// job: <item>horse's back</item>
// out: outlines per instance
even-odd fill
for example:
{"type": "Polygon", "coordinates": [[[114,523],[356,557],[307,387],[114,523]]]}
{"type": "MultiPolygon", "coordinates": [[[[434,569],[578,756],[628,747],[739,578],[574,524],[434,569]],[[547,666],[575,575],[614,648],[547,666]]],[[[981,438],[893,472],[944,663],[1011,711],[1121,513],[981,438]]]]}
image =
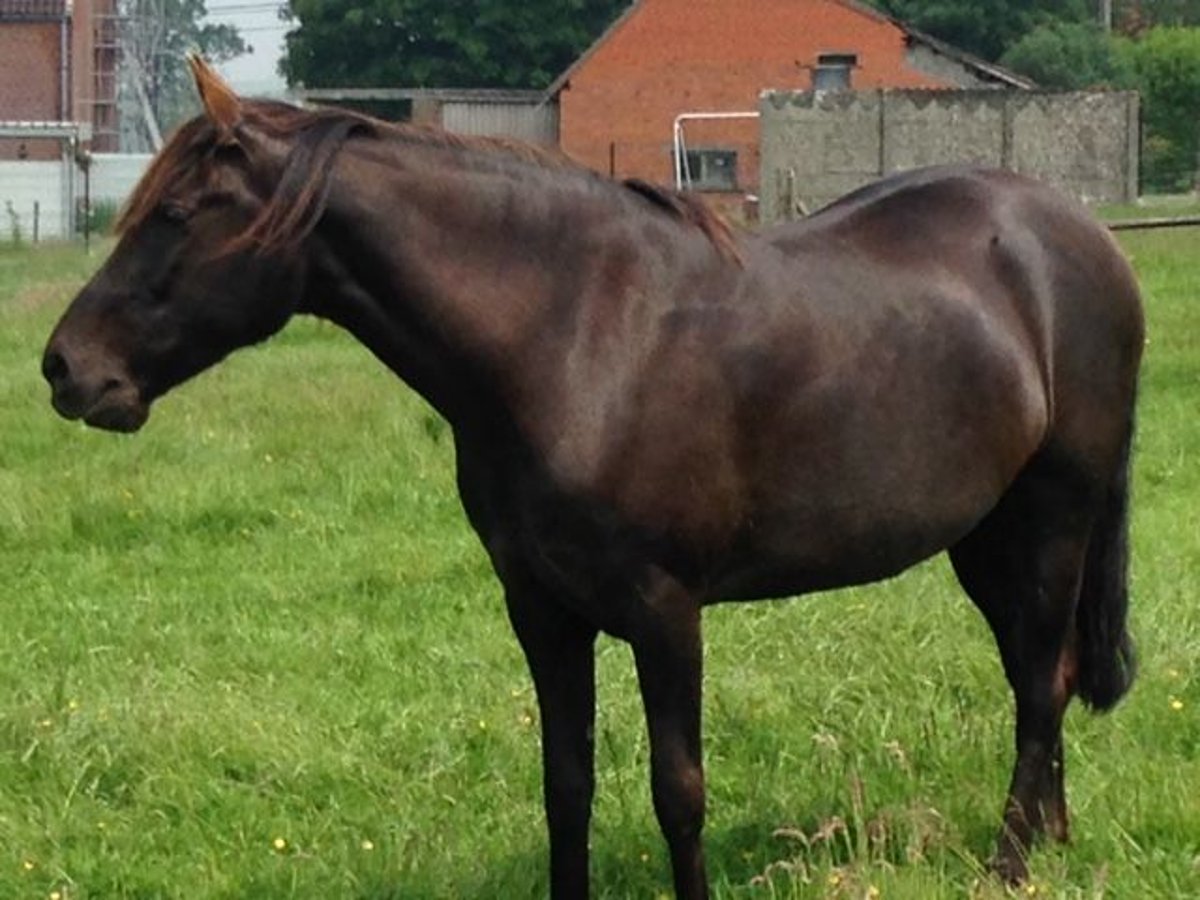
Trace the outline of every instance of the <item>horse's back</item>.
{"type": "Polygon", "coordinates": [[[1109,232],[1084,206],[1048,185],[1008,171],[955,166],[923,169],[896,175],[848,195],[804,220],[764,232],[764,242],[791,258],[820,257],[836,266],[864,270],[902,302],[921,305],[950,290],[1007,329],[1036,356],[1052,407],[1085,385],[1091,393],[1128,390],[1140,359],[1144,328],[1139,293],[1132,270],[1109,232]],[[912,289],[915,280],[926,289],[912,289]]]}

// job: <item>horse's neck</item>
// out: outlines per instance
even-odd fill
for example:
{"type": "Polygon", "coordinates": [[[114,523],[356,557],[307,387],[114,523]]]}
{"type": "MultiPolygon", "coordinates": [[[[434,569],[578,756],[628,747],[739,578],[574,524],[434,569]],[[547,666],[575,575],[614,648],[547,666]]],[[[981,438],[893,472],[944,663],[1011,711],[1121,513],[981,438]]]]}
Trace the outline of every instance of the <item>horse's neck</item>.
{"type": "Polygon", "coordinates": [[[330,252],[325,270],[331,302],[315,310],[347,327],[383,361],[451,419],[462,405],[477,406],[483,394],[499,388],[509,369],[518,365],[551,304],[566,299],[565,280],[581,278],[594,262],[584,252],[583,242],[561,233],[566,211],[553,208],[562,198],[546,187],[554,177],[501,164],[494,170],[479,171],[439,161],[434,148],[422,148],[398,166],[384,148],[369,148],[340,157],[330,197],[330,213],[318,236],[330,252]]]}

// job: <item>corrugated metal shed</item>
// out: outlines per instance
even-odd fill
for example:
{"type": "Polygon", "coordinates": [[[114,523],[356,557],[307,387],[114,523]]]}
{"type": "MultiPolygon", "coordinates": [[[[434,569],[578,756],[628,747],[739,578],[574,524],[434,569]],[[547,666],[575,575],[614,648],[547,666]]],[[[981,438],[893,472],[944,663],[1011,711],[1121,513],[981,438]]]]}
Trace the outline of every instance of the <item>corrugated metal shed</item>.
{"type": "Polygon", "coordinates": [[[542,91],[476,89],[376,88],[302,89],[294,95],[301,102],[330,104],[379,101],[406,101],[411,103],[413,121],[442,127],[455,133],[510,138],[538,144],[557,145],[559,134],[558,103],[542,91]]]}
{"type": "Polygon", "coordinates": [[[536,144],[556,145],[558,141],[558,104],[499,103],[458,100],[444,101],[441,106],[441,124],[446,130],[462,134],[508,137],[536,144]]]}

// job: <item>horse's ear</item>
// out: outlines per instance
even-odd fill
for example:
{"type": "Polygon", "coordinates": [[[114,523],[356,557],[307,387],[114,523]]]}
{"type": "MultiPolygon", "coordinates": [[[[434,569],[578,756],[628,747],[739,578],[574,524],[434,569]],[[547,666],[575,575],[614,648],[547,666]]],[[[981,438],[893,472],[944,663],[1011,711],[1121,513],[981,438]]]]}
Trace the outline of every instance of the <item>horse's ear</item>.
{"type": "Polygon", "coordinates": [[[226,139],[232,140],[235,127],[242,121],[241,100],[233,90],[203,58],[197,54],[190,54],[187,59],[207,116],[226,139]]]}

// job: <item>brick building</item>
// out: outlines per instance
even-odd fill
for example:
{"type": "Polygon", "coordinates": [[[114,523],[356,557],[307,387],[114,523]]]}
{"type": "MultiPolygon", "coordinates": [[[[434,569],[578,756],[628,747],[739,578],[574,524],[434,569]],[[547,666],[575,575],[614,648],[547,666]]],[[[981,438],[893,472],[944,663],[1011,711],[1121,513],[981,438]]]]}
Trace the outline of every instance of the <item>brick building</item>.
{"type": "MultiPolygon", "coordinates": [[[[92,148],[102,152],[117,149],[116,95],[115,0],[0,0],[0,122],[85,122],[94,135],[92,148]]],[[[24,138],[0,138],[0,159],[57,159],[61,152],[57,139],[24,138]]]]}
{"type": "MultiPolygon", "coordinates": [[[[634,176],[668,184],[674,177],[673,128],[676,117],[685,113],[754,111],[764,89],[818,90],[895,88],[1030,87],[1029,81],[930,38],[856,0],[637,0],[549,89],[559,105],[561,148],[581,162],[619,177],[634,176]]],[[[695,188],[737,194],[755,191],[758,174],[758,123],[744,119],[688,122],[686,165],[695,188]]]]}

